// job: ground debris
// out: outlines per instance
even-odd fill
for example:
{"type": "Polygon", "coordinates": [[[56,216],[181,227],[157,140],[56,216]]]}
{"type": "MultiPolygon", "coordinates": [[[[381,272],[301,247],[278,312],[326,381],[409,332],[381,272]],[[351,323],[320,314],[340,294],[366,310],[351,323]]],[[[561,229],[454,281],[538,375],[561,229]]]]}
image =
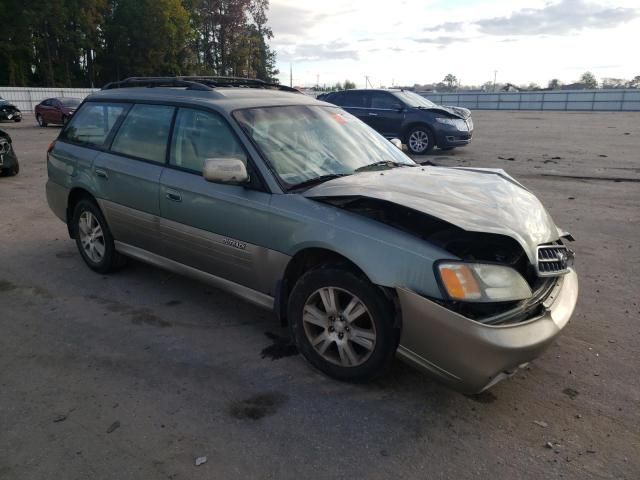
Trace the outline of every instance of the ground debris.
{"type": "Polygon", "coordinates": [[[195,457],[195,466],[199,466],[207,462],[207,457],[205,456],[195,457]]]}
{"type": "Polygon", "coordinates": [[[62,415],[58,415],[53,419],[53,423],[56,423],[63,422],[67,419],[67,415],[61,414],[62,415]]]}
{"type": "Polygon", "coordinates": [[[580,393],[576,390],[568,387],[569,388],[566,388],[561,392],[568,396],[572,399],[575,399],[579,394],[580,393]]]}
{"type": "Polygon", "coordinates": [[[115,421],[110,425],[106,431],[107,435],[111,433],[120,427],[120,423],[119,421],[115,421]]]}
{"type": "Polygon", "coordinates": [[[533,423],[543,428],[547,428],[548,427],[548,423],[543,421],[535,420],[534,419],[533,423]]]}
{"type": "Polygon", "coordinates": [[[602,158],[608,158],[608,155],[604,154],[599,154],[598,156],[602,158]]]}

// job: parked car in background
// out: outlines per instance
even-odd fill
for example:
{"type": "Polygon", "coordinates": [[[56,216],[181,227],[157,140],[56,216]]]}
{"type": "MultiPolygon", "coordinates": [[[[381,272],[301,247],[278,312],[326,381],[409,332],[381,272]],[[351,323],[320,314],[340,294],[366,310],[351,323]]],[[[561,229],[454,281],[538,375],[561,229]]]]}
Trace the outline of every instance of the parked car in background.
{"type": "Polygon", "coordinates": [[[66,124],[69,119],[73,114],[82,101],[82,99],[65,97],[63,98],[53,98],[45,99],[35,107],[35,116],[36,120],[41,127],[46,127],[50,124],[57,124],[62,125],[66,124]]]}
{"type": "Polygon", "coordinates": [[[8,101],[0,97],[0,121],[9,121],[20,122],[22,119],[22,114],[20,110],[16,106],[12,104],[8,101]]]}
{"type": "Polygon", "coordinates": [[[46,195],[51,209],[65,224],[87,266],[103,275],[122,266],[126,256],[213,284],[275,312],[282,322],[288,323],[298,349],[313,366],[336,379],[362,381],[378,376],[396,355],[464,391],[478,393],[538,356],[557,337],[571,317],[577,299],[578,281],[572,266],[573,252],[563,243],[568,236],[558,228],[538,198],[502,170],[420,166],[368,126],[340,108],[281,87],[251,80],[179,77],[122,80],[88,97],[48,151],[46,195]]]}
{"type": "Polygon", "coordinates": [[[4,131],[0,130],[0,175],[13,176],[19,174],[19,164],[18,159],[13,149],[12,140],[9,134],[4,131]]]}
{"type": "Polygon", "coordinates": [[[399,138],[406,144],[410,153],[417,155],[428,153],[435,147],[446,150],[467,145],[471,142],[474,128],[470,110],[464,108],[440,106],[413,92],[397,89],[355,89],[319,95],[318,99],[340,106],[373,128],[387,138],[399,138]]]}

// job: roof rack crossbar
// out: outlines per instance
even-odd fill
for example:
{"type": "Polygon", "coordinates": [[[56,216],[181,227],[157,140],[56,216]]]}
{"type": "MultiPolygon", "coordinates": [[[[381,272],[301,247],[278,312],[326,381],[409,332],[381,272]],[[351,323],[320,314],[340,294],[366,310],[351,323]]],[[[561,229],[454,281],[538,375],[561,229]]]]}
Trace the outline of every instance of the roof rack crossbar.
{"type": "Polygon", "coordinates": [[[146,87],[150,88],[157,87],[185,87],[190,90],[209,91],[213,89],[209,86],[195,81],[183,80],[178,77],[131,77],[121,81],[111,82],[106,85],[101,89],[104,90],[132,87],[146,87]]]}
{"type": "Polygon", "coordinates": [[[119,81],[109,83],[101,89],[105,90],[130,87],[186,87],[191,90],[200,90],[209,91],[217,87],[234,87],[257,88],[274,88],[283,91],[300,93],[297,89],[257,79],[229,76],[195,76],[155,77],[132,77],[119,81]]]}

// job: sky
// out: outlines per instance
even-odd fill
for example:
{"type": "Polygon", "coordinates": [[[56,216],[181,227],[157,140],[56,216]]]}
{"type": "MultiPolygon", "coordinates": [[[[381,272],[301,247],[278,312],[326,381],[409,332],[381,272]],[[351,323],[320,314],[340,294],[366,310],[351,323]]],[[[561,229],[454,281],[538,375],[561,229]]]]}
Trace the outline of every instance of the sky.
{"type": "Polygon", "coordinates": [[[269,23],[275,35],[270,44],[276,51],[281,83],[289,84],[290,64],[293,70],[293,83],[297,86],[329,85],[349,79],[364,88],[366,75],[374,87],[436,83],[452,72],[464,85],[480,85],[494,79],[494,70],[498,82],[518,84],[536,83],[545,87],[551,78],[558,78],[565,83],[576,81],[588,69],[600,80],[607,77],[628,79],[640,74],[640,0],[384,0],[271,0],[269,23]]]}

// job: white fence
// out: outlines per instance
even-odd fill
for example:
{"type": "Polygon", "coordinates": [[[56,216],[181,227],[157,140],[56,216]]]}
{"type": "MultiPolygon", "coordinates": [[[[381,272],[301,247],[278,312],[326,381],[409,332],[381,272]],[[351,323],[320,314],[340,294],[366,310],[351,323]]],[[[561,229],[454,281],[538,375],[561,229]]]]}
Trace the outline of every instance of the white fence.
{"type": "Polygon", "coordinates": [[[640,111],[640,89],[604,89],[600,90],[587,90],[508,92],[475,92],[441,93],[417,92],[437,104],[464,107],[475,110],[532,110],[543,111],[547,110],[560,111],[640,111]]]}
{"type": "Polygon", "coordinates": [[[83,88],[30,88],[8,87],[0,87],[0,97],[14,104],[23,112],[33,112],[36,105],[45,99],[53,97],[70,97],[83,99],[90,94],[99,89],[83,88]]]}

